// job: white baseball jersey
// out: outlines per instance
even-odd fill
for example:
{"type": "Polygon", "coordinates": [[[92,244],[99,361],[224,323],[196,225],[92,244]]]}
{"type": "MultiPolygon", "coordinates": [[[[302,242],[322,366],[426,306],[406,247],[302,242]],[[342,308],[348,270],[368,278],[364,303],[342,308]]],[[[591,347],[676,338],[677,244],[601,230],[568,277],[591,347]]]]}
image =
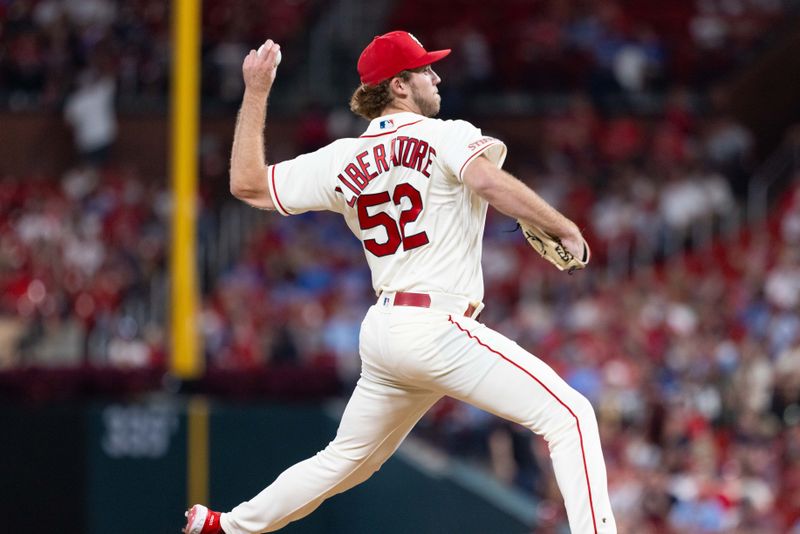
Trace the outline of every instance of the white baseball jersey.
{"type": "Polygon", "coordinates": [[[371,271],[375,293],[400,291],[437,292],[463,296],[473,303],[483,299],[481,254],[487,202],[462,184],[464,169],[481,153],[501,167],[506,155],[506,145],[495,138],[484,136],[479,129],[464,121],[444,121],[404,112],[375,118],[361,137],[338,140],[320,150],[269,167],[267,176],[271,195],[277,210],[283,215],[296,214],[314,210],[331,210],[342,214],[353,233],[362,242],[371,271]]]}

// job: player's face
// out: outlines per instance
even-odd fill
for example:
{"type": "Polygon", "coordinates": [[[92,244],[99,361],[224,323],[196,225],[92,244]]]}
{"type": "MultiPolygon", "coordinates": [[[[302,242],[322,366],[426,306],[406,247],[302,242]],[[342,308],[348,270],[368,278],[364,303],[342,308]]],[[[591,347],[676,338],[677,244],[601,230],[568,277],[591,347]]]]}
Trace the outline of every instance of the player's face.
{"type": "Polygon", "coordinates": [[[437,115],[440,109],[441,99],[436,86],[442,81],[429,65],[428,66],[418,72],[414,72],[410,78],[411,94],[413,101],[419,109],[421,115],[428,117],[433,117],[437,115]]]}

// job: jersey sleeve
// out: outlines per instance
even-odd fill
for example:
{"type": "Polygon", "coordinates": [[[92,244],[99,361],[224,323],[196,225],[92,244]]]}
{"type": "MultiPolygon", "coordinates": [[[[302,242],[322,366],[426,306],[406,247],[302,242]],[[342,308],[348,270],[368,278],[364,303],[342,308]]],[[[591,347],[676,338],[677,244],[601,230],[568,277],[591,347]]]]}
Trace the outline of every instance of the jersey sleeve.
{"type": "Polygon", "coordinates": [[[294,159],[267,166],[267,176],[269,191],[277,211],[283,215],[295,215],[311,211],[318,211],[327,210],[341,213],[343,209],[342,196],[335,193],[335,186],[331,177],[332,158],[335,151],[330,145],[315,152],[299,156],[294,159]]]}
{"type": "Polygon", "coordinates": [[[463,182],[463,174],[469,163],[482,154],[499,167],[502,167],[507,152],[506,145],[501,141],[495,138],[483,135],[481,131],[470,123],[462,120],[446,121],[442,139],[443,152],[440,156],[446,168],[456,177],[459,182],[463,182]]]}

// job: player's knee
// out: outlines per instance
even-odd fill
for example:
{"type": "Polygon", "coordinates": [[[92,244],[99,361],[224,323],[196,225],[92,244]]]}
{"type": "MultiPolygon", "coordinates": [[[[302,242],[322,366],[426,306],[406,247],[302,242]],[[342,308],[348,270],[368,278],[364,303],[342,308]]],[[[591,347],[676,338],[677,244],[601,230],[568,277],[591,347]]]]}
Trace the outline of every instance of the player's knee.
{"type": "MultiPolygon", "coordinates": [[[[577,428],[579,436],[587,436],[596,434],[598,431],[598,425],[595,411],[591,402],[583,395],[575,391],[570,400],[569,408],[570,414],[568,427],[577,428]]],[[[575,432],[566,431],[565,435],[575,435],[575,432]]]]}
{"type": "Polygon", "coordinates": [[[551,429],[550,435],[561,435],[562,432],[579,427],[583,430],[596,427],[597,425],[595,412],[592,404],[585,396],[572,389],[569,394],[562,397],[561,402],[565,412],[564,417],[559,418],[560,424],[554,425],[551,429]]]}
{"type": "Polygon", "coordinates": [[[585,396],[577,392],[576,391],[572,401],[571,408],[579,421],[585,421],[588,423],[596,423],[596,416],[593,405],[591,403],[585,396]]]}

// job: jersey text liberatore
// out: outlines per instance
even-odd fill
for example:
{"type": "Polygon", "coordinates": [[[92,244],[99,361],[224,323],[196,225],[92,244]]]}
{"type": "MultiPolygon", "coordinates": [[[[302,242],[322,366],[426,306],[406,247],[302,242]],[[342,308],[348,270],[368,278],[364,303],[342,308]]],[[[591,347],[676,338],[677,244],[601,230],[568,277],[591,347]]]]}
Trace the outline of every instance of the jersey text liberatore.
{"type": "Polygon", "coordinates": [[[482,135],[479,129],[464,121],[445,121],[405,112],[375,118],[361,137],[341,139],[319,150],[269,167],[267,177],[271,195],[277,210],[283,215],[296,214],[314,210],[331,210],[342,214],[349,228],[362,243],[372,274],[373,286],[377,294],[386,291],[439,292],[463,296],[476,303],[483,299],[483,280],[481,268],[482,239],[488,203],[463,184],[463,173],[469,163],[482,153],[500,168],[505,158],[507,148],[500,140],[482,135]]]}

